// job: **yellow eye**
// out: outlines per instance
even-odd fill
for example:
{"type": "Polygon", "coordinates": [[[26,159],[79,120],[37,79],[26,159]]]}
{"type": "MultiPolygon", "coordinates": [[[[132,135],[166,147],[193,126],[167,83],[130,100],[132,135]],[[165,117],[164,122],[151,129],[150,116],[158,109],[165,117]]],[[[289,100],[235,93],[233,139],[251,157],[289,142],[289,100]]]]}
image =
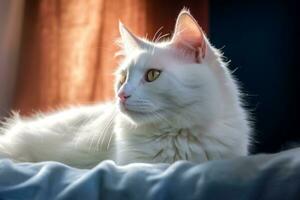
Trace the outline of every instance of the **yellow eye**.
{"type": "Polygon", "coordinates": [[[126,76],[127,78],[126,73],[121,73],[119,81],[122,86],[126,80],[126,76]]]}
{"type": "Polygon", "coordinates": [[[151,82],[155,80],[160,76],[161,72],[161,70],[155,69],[150,69],[146,72],[145,76],[145,80],[148,82],[151,82]]]}

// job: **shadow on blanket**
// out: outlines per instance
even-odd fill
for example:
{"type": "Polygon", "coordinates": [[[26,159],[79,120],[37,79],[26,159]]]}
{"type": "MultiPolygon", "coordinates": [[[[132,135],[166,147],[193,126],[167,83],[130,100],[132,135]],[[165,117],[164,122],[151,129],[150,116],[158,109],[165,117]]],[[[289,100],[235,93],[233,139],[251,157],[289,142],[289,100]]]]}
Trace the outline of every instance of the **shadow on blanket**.
{"type": "Polygon", "coordinates": [[[250,156],[231,160],[212,161],[202,164],[194,164],[184,161],[177,162],[173,165],[161,164],[152,165],[148,164],[133,164],[122,167],[117,166],[111,161],[106,161],[101,163],[91,170],[83,170],[69,167],[60,163],[48,162],[34,164],[26,163],[22,163],[16,164],[6,159],[0,161],[0,199],[101,199],[166,199],[237,199],[241,200],[252,199],[281,199],[299,199],[300,195],[300,148],[295,149],[275,154],[250,156]]]}

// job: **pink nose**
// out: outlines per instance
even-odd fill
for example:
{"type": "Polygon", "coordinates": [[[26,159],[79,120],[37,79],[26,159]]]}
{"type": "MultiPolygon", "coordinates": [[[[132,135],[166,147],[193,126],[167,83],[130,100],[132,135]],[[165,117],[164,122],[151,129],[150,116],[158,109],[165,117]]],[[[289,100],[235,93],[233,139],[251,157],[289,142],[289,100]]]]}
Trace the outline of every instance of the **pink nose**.
{"type": "Polygon", "coordinates": [[[118,95],[119,98],[122,103],[124,103],[126,100],[127,99],[132,95],[128,95],[124,92],[120,92],[118,95]]]}

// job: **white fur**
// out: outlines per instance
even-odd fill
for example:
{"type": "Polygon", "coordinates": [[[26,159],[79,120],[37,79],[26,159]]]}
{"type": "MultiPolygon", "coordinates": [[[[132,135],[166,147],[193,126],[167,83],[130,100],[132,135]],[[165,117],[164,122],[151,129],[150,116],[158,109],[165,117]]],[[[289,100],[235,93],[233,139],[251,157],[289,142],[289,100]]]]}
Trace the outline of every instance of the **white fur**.
{"type": "Polygon", "coordinates": [[[41,115],[28,119],[22,119],[17,115],[6,123],[2,131],[4,135],[0,136],[0,157],[8,157],[19,162],[36,162],[49,160],[62,162],[74,166],[84,168],[93,167],[101,161],[105,159],[109,159],[109,154],[103,144],[107,144],[112,130],[113,124],[109,124],[110,119],[113,119],[115,110],[113,104],[102,104],[104,105],[86,106],[81,106],[77,108],[72,108],[64,111],[46,115],[46,116],[41,115]]]}
{"type": "Polygon", "coordinates": [[[120,164],[125,164],[135,162],[158,163],[172,163],[181,159],[197,162],[247,155],[250,129],[247,113],[242,106],[240,95],[237,85],[232,76],[222,61],[220,53],[211,45],[196,22],[187,11],[182,11],[178,18],[176,26],[172,40],[158,43],[151,42],[138,38],[131,33],[121,23],[120,31],[124,48],[124,60],[117,73],[116,90],[116,102],[112,104],[98,105],[87,107],[80,107],[52,114],[31,119],[22,119],[18,117],[8,121],[2,132],[4,136],[0,136],[0,155],[12,158],[17,161],[27,161],[36,162],[46,160],[55,160],[79,167],[91,167],[105,159],[111,159],[120,164]],[[151,68],[160,69],[161,73],[157,80],[148,83],[144,79],[146,71],[151,68]],[[117,95],[121,92],[131,95],[124,104],[118,100],[117,95]],[[127,78],[124,84],[119,83],[119,73],[127,73],[127,78]]]}

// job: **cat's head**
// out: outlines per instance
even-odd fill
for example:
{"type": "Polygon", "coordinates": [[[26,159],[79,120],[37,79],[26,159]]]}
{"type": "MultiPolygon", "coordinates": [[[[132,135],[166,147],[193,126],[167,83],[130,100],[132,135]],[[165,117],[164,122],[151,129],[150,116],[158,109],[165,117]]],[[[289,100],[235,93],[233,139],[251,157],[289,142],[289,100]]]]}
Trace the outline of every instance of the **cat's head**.
{"type": "Polygon", "coordinates": [[[161,42],[153,42],[137,37],[127,29],[124,25],[120,23],[120,27],[121,41],[123,45],[124,59],[116,74],[116,82],[115,87],[117,103],[122,113],[137,124],[144,123],[154,123],[167,121],[174,124],[174,118],[179,123],[190,120],[194,117],[200,117],[204,123],[218,113],[220,97],[218,89],[218,79],[216,70],[213,66],[219,59],[216,51],[210,44],[203,31],[196,21],[187,10],[183,10],[178,16],[173,36],[170,40],[161,42]]]}

